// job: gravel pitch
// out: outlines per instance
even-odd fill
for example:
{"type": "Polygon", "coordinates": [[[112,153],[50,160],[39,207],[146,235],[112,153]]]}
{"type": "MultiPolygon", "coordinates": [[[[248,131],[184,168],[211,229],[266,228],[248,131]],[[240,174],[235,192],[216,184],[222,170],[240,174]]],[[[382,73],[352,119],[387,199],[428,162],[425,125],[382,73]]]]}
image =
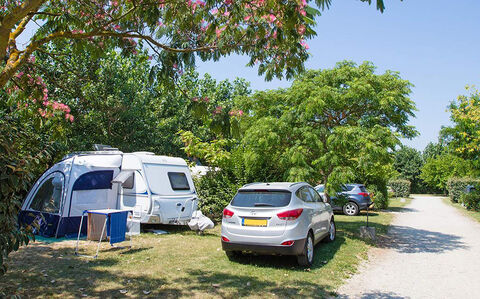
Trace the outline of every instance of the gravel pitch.
{"type": "Polygon", "coordinates": [[[357,274],[353,276],[341,287],[337,291],[340,298],[480,298],[480,224],[469,218],[454,208],[444,203],[441,198],[429,196],[414,196],[414,201],[397,214],[386,238],[380,242],[380,246],[371,250],[369,254],[369,261],[362,264],[357,274]]]}

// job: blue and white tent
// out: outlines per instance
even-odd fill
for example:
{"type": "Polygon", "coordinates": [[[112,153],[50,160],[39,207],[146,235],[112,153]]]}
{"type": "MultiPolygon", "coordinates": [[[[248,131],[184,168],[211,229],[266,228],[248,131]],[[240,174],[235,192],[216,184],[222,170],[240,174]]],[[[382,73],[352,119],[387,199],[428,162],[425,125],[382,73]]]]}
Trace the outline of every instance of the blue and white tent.
{"type": "MultiPolygon", "coordinates": [[[[157,156],[152,153],[141,152],[135,153],[123,153],[119,151],[96,151],[78,153],[67,156],[44,173],[34,185],[24,201],[19,217],[19,223],[24,224],[31,224],[35,222],[39,225],[38,234],[50,237],[60,237],[78,232],[82,214],[84,210],[100,209],[118,209],[133,210],[134,219],[142,223],[185,224],[190,220],[193,212],[197,207],[197,198],[190,172],[186,163],[183,159],[163,156],[157,156]]],[[[82,230],[86,231],[86,221],[84,221],[82,230]]]]}

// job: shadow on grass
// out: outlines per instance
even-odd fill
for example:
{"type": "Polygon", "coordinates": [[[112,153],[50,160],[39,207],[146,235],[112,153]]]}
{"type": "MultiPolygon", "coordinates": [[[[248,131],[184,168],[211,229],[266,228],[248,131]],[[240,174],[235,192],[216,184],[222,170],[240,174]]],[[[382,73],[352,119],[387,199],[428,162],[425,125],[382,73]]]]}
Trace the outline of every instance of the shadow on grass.
{"type": "MultiPolygon", "coordinates": [[[[324,297],[329,294],[324,286],[306,281],[294,281],[287,286],[283,286],[267,279],[258,278],[253,275],[234,274],[222,272],[222,269],[200,270],[187,270],[184,277],[170,278],[167,273],[163,278],[154,277],[153,273],[147,273],[140,271],[136,274],[126,273],[116,269],[121,269],[121,263],[128,262],[118,254],[113,257],[106,257],[96,260],[80,258],[73,256],[71,248],[56,249],[41,244],[24,248],[9,262],[10,269],[0,282],[0,296],[18,295],[22,297],[71,297],[122,298],[126,297],[149,298],[168,298],[209,296],[228,297],[237,297],[275,294],[285,298],[299,295],[309,297],[324,297]]],[[[318,265],[321,258],[315,260],[318,265]]]]}
{"type": "MultiPolygon", "coordinates": [[[[152,234],[154,233],[150,230],[161,230],[165,231],[169,234],[191,235],[196,235],[197,233],[196,231],[192,231],[187,225],[174,225],[152,224],[144,224],[143,223],[142,228],[143,233],[148,233],[152,234]]],[[[211,230],[206,230],[200,235],[203,236],[209,237],[213,236],[218,237],[218,235],[214,233],[213,234],[211,230]]]]}
{"type": "Polygon", "coordinates": [[[191,285],[191,289],[203,291],[209,289],[208,293],[217,296],[224,297],[222,290],[225,288],[233,289],[233,292],[229,292],[228,297],[235,298],[250,296],[258,296],[265,295],[269,293],[279,295],[282,297],[291,297],[299,295],[310,298],[317,297],[324,298],[329,294],[323,286],[305,281],[293,281],[291,286],[279,286],[269,281],[262,281],[251,275],[234,275],[220,272],[204,271],[195,270],[189,272],[189,277],[195,278],[187,284],[191,285]]]}
{"type": "MultiPolygon", "coordinates": [[[[274,269],[282,268],[301,272],[305,271],[305,268],[298,265],[296,257],[294,256],[267,255],[263,255],[248,253],[243,253],[243,254],[233,259],[233,261],[241,264],[254,265],[257,267],[270,268],[276,268],[274,269]]],[[[334,242],[330,243],[319,242],[315,247],[314,261],[311,269],[320,268],[327,264],[331,260],[334,258],[335,254],[345,241],[344,236],[338,236],[334,242]]]]}

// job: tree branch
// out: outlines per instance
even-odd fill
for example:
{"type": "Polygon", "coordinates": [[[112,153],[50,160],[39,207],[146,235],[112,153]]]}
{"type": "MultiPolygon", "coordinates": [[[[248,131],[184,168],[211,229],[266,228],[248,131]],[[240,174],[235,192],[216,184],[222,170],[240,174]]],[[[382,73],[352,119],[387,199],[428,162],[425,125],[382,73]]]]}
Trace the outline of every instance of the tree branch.
{"type": "Polygon", "coordinates": [[[1,21],[0,26],[0,59],[4,58],[6,54],[10,36],[12,30],[17,23],[25,18],[30,12],[38,10],[38,8],[47,0],[27,0],[21,5],[17,6],[11,10],[5,15],[1,21]]]}

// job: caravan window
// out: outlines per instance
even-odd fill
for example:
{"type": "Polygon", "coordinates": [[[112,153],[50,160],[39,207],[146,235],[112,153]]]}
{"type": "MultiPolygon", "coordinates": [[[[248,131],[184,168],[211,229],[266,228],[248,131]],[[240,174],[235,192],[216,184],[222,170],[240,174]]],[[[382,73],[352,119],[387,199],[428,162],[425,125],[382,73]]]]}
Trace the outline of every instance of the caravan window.
{"type": "Polygon", "coordinates": [[[185,173],[181,172],[169,172],[168,175],[172,189],[175,190],[190,190],[190,187],[186,176],[185,173]]]}
{"type": "Polygon", "coordinates": [[[125,189],[133,189],[134,185],[134,183],[135,173],[131,173],[133,174],[126,180],[124,181],[126,182],[122,183],[122,187],[125,189]]]}
{"type": "Polygon", "coordinates": [[[30,205],[30,209],[50,213],[59,213],[60,205],[64,187],[64,175],[60,172],[54,172],[42,182],[32,200],[30,205]]]}
{"type": "Polygon", "coordinates": [[[113,180],[113,170],[102,170],[100,171],[93,171],[86,173],[82,174],[75,182],[72,189],[73,191],[80,190],[88,190],[107,189],[111,189],[112,185],[111,181],[113,180]]]}

